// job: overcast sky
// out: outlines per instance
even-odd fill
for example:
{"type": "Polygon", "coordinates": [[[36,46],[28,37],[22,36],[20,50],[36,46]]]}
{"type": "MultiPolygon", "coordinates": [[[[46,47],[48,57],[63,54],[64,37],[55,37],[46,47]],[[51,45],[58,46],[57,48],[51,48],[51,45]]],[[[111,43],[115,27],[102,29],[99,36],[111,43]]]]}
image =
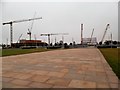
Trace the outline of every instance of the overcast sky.
{"type": "MultiPolygon", "coordinates": [[[[43,36],[42,38],[40,35],[42,33],[69,33],[69,35],[65,35],[64,37],[64,41],[68,43],[72,42],[72,38],[74,39],[76,43],[80,43],[80,24],[82,23],[84,24],[83,37],[89,38],[91,35],[92,30],[93,28],[95,29],[94,32],[93,37],[97,37],[97,41],[99,42],[101,40],[107,24],[109,23],[110,25],[110,27],[107,32],[105,39],[106,40],[110,39],[110,33],[114,34],[113,35],[113,39],[116,40],[118,39],[118,3],[116,2],[3,2],[2,5],[2,22],[6,22],[14,20],[20,20],[24,19],[33,18],[35,11],[36,13],[36,17],[41,17],[44,19],[34,21],[32,32],[32,39],[34,39],[34,34],[36,35],[37,39],[48,42],[47,41],[47,37],[43,36]]],[[[31,26],[32,21],[30,22],[25,22],[17,23],[13,24],[13,42],[16,42],[21,34],[23,34],[22,38],[20,39],[29,39],[29,36],[27,35],[27,31],[31,26]]],[[[7,38],[10,43],[10,27],[9,25],[5,25],[3,26],[2,27],[2,36],[3,34],[2,42],[5,43],[7,38]]],[[[56,36],[52,36],[51,39],[51,40],[54,44],[55,40],[55,37],[56,37],[58,42],[59,41],[62,39],[62,35],[58,35],[56,36]]]]}

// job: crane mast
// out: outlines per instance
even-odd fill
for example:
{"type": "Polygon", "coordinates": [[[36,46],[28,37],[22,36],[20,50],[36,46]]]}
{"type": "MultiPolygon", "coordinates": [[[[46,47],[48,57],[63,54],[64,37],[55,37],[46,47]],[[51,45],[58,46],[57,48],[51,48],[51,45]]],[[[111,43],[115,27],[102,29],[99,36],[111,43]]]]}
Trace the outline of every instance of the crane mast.
{"type": "Polygon", "coordinates": [[[105,31],[102,38],[101,43],[102,43],[105,37],[107,31],[110,25],[111,24],[107,24],[105,31]]]}
{"type": "Polygon", "coordinates": [[[29,35],[29,40],[31,40],[31,32],[28,28],[28,30],[27,34],[29,35]]]}
{"type": "Polygon", "coordinates": [[[21,38],[23,34],[21,34],[18,39],[17,44],[18,42],[19,40],[20,42],[20,38],[21,38]]]}
{"type": "Polygon", "coordinates": [[[13,40],[13,23],[17,23],[22,22],[34,20],[42,19],[42,17],[40,17],[36,18],[26,19],[13,21],[3,23],[3,25],[10,24],[10,46],[12,46],[13,40]]]}
{"type": "Polygon", "coordinates": [[[81,44],[83,44],[83,24],[81,24],[81,44]]]}
{"type": "Polygon", "coordinates": [[[90,43],[92,43],[92,38],[94,30],[94,28],[93,28],[90,40],[90,43]]]}
{"type": "MultiPolygon", "coordinates": [[[[33,26],[34,20],[32,20],[32,23],[30,28],[28,28],[28,32],[27,33],[29,36],[29,40],[31,40],[31,33],[33,26]]],[[[35,13],[33,18],[35,18],[36,12],[35,13]]]]}

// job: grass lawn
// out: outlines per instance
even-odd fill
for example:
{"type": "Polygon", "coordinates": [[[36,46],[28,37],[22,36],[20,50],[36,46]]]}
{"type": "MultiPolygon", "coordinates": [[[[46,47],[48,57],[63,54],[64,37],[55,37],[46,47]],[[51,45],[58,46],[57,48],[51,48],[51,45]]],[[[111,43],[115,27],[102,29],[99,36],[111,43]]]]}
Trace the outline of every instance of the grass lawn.
{"type": "Polygon", "coordinates": [[[40,48],[36,48],[34,49],[2,49],[2,56],[1,54],[2,57],[5,56],[15,55],[24,54],[30,53],[37,52],[49,51],[51,49],[40,48]]]}
{"type": "Polygon", "coordinates": [[[117,56],[120,55],[120,50],[119,52],[120,48],[101,48],[98,50],[100,50],[109,64],[120,80],[120,58],[117,56]]]}

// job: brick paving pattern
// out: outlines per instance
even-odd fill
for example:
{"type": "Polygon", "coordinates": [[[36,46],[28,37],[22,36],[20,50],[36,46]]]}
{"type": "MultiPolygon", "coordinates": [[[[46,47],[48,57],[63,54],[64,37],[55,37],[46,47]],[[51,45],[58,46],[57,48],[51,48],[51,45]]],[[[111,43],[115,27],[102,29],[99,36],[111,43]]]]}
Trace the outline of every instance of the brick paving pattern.
{"type": "Polygon", "coordinates": [[[98,49],[94,48],[82,48],[81,49],[77,49],[57,50],[51,51],[36,53],[28,54],[12,56],[3,57],[2,62],[2,82],[3,88],[118,88],[118,79],[114,72],[113,72],[111,68],[106,61],[98,49]]]}

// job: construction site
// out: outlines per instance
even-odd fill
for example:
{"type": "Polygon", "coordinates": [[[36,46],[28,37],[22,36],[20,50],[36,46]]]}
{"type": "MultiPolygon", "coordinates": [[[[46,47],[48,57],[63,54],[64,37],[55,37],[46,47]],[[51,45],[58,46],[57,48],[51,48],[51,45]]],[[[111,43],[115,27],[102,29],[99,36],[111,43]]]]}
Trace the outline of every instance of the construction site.
{"type": "Polygon", "coordinates": [[[117,29],[117,21],[116,8],[116,3],[95,3],[91,2],[91,3],[85,2],[87,3],[75,2],[48,2],[18,3],[14,3],[4,2],[3,7],[4,5],[3,11],[4,18],[2,22],[2,38],[3,42],[0,44],[2,55],[1,54],[2,60],[2,80],[0,80],[0,86],[4,90],[11,88],[17,89],[22,88],[24,89],[29,88],[35,89],[37,88],[41,89],[46,88],[50,89],[54,88],[59,89],[66,89],[64,88],[74,89],[76,88],[81,90],[82,89],[94,90],[98,89],[113,90],[118,90],[120,87],[120,65],[118,56],[119,52],[118,51],[120,47],[120,41],[118,40],[117,29]]]}
{"type": "MultiPolygon", "coordinates": [[[[84,29],[83,24],[80,24],[80,33],[81,31],[80,36],[81,34],[80,38],[81,42],[76,44],[75,41],[71,40],[73,41],[69,44],[67,44],[64,40],[64,35],[69,35],[69,33],[44,33],[39,35],[42,36],[46,36],[48,38],[48,42],[44,42],[41,40],[37,40],[35,34],[34,37],[36,39],[32,40],[31,37],[31,33],[32,35],[31,31],[33,27],[34,20],[42,19],[42,17],[37,17],[39,18],[35,18],[20,20],[12,21],[3,23],[3,25],[5,25],[9,24],[10,26],[10,45],[7,45],[7,44],[2,46],[3,50],[5,48],[20,48],[25,49],[36,48],[40,47],[41,49],[41,47],[54,49],[57,48],[72,48],[87,47],[92,46],[101,48],[104,47],[102,48],[107,47],[105,48],[109,47],[107,48],[111,47],[116,48],[120,46],[120,42],[115,41],[115,43],[112,39],[112,32],[111,35],[111,40],[109,40],[107,41],[106,39],[107,43],[107,44],[104,42],[102,41],[106,41],[104,40],[104,39],[108,29],[110,28],[110,24],[107,24],[105,29],[104,33],[100,42],[97,41],[97,37],[93,37],[94,31],[94,27],[93,29],[90,37],[86,38],[82,37],[85,35],[83,33],[84,29]],[[32,23],[30,29],[29,28],[27,33],[29,36],[29,40],[23,39],[22,38],[22,33],[19,37],[16,43],[13,43],[13,24],[16,23],[25,22],[27,21],[31,21],[32,23]],[[53,43],[55,44],[51,43],[51,36],[53,35],[62,35],[62,39],[60,41],[56,41],[56,37],[55,39],[55,43],[53,43]]],[[[6,42],[8,43],[8,41],[6,42]]]]}

